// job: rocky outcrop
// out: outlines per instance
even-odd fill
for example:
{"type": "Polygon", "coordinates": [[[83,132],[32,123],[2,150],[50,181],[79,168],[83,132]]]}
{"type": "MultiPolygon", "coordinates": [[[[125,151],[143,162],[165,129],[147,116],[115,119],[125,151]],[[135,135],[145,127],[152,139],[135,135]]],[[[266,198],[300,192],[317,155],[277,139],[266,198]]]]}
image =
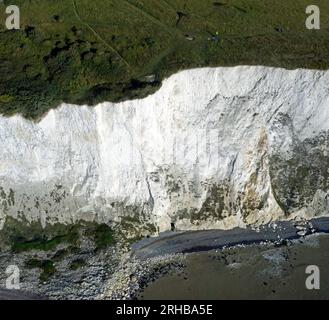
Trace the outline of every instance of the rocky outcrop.
{"type": "Polygon", "coordinates": [[[0,217],[3,226],[6,216],[50,223],[70,223],[82,219],[103,222],[133,220],[137,223],[157,226],[158,230],[178,229],[227,228],[249,224],[261,224],[272,220],[299,216],[310,217],[329,214],[328,174],[329,154],[329,71],[289,70],[260,67],[235,67],[231,68],[199,69],[181,72],[165,80],[160,90],[147,98],[115,104],[106,102],[95,107],[64,105],[51,111],[37,123],[31,122],[18,115],[10,118],[0,117],[0,217]]]}

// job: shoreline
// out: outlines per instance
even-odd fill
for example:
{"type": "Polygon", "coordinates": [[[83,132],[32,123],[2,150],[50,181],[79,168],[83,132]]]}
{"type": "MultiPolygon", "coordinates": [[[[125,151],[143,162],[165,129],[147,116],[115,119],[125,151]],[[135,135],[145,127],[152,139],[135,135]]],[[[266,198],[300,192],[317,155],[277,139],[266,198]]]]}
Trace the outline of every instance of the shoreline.
{"type": "Polygon", "coordinates": [[[150,281],[138,295],[137,300],[209,300],[220,299],[230,300],[240,299],[244,300],[255,299],[267,300],[288,299],[328,299],[328,286],[325,282],[320,290],[310,291],[305,288],[305,267],[314,264],[320,267],[324,279],[328,276],[328,249],[329,240],[328,233],[317,233],[279,244],[271,243],[248,245],[242,245],[204,252],[196,252],[184,255],[184,267],[180,270],[171,272],[154,281],[150,281]]]}
{"type": "Polygon", "coordinates": [[[270,242],[274,243],[297,239],[309,235],[319,233],[329,233],[329,218],[323,217],[302,222],[290,221],[280,221],[271,223],[256,229],[249,227],[245,229],[239,228],[228,230],[211,230],[197,231],[175,232],[168,232],[160,234],[159,237],[151,238],[146,238],[132,245],[132,250],[134,255],[141,260],[161,256],[168,254],[202,252],[231,246],[266,243],[270,242]]]}
{"type": "MultiPolygon", "coordinates": [[[[120,295],[125,300],[133,300],[140,299],[143,295],[144,290],[153,283],[172,272],[183,273],[186,266],[185,262],[188,256],[198,253],[211,252],[215,250],[231,248],[242,246],[283,246],[287,245],[295,240],[303,239],[313,235],[315,236],[329,233],[329,218],[324,217],[306,221],[297,222],[295,221],[274,222],[255,230],[250,228],[244,229],[195,231],[177,232],[166,232],[161,234],[155,238],[146,238],[132,245],[131,257],[125,263],[130,266],[138,266],[133,272],[134,279],[121,284],[126,292],[124,296],[120,295]]],[[[103,297],[106,299],[118,299],[118,296],[111,293],[103,297]]]]}
{"type": "MultiPolygon", "coordinates": [[[[106,283],[92,299],[99,300],[136,300],[141,296],[146,288],[163,277],[173,272],[182,273],[186,266],[186,260],[191,254],[235,247],[253,245],[265,245],[283,246],[288,244],[293,240],[304,239],[308,236],[325,234],[329,234],[329,218],[319,218],[308,221],[296,222],[297,221],[274,222],[264,226],[256,230],[251,228],[243,229],[194,231],[180,232],[168,232],[161,234],[156,238],[146,238],[132,245],[131,251],[120,254],[120,261],[116,267],[112,276],[106,279],[106,283]]],[[[55,297],[47,296],[39,296],[37,292],[11,291],[0,289],[0,299],[34,299],[38,300],[43,299],[52,299],[55,297]]],[[[78,292],[76,298],[83,297],[78,292]]],[[[66,299],[64,295],[60,299],[66,299]]]]}

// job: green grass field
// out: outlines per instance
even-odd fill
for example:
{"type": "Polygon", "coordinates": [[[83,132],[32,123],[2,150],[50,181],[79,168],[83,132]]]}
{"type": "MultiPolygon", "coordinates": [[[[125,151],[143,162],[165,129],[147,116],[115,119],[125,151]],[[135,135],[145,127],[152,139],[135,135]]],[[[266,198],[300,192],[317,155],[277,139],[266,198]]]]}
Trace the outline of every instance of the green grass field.
{"type": "Polygon", "coordinates": [[[158,88],[162,79],[179,70],[195,67],[211,66],[254,65],[263,65],[290,68],[304,68],[327,69],[329,65],[329,0],[319,0],[312,2],[321,8],[321,30],[307,30],[305,26],[305,8],[312,3],[307,0],[223,0],[219,1],[199,0],[17,0],[5,1],[0,6],[0,113],[7,115],[20,113],[29,118],[37,119],[47,111],[62,102],[92,105],[105,100],[116,101],[146,96],[158,88]],[[5,6],[16,3],[21,9],[21,30],[5,30],[5,6]],[[155,81],[148,81],[148,75],[155,75],[155,81]]]}

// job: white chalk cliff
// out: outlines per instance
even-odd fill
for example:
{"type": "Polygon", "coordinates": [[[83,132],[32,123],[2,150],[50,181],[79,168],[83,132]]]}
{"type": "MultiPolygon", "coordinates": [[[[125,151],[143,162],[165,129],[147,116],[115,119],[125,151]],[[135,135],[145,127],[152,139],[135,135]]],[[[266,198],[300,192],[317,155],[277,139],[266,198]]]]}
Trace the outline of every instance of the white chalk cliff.
{"type": "Polygon", "coordinates": [[[95,107],[63,105],[47,114],[38,122],[29,121],[17,115],[9,118],[0,116],[0,220],[2,226],[7,216],[31,220],[41,220],[42,224],[59,222],[70,223],[81,219],[105,222],[122,220],[129,216],[143,223],[152,224],[162,231],[170,229],[172,223],[179,229],[230,227],[248,224],[261,224],[272,220],[300,216],[310,217],[329,214],[329,71],[297,70],[293,71],[263,67],[236,67],[231,68],[209,68],[184,71],[170,77],[155,94],[143,99],[118,103],[103,103],[95,107]]]}

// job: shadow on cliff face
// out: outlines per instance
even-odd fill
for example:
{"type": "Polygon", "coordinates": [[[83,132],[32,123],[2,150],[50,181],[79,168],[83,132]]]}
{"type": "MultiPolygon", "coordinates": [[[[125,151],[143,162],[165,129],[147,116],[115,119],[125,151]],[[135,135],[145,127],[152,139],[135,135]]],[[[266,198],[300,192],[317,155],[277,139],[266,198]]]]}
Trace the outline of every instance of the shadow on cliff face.
{"type": "Polygon", "coordinates": [[[299,209],[308,208],[318,215],[328,212],[329,208],[329,196],[328,192],[329,186],[329,132],[323,132],[316,137],[307,139],[303,141],[299,141],[297,136],[296,141],[290,150],[291,155],[288,159],[280,154],[276,153],[270,156],[269,164],[271,181],[274,195],[278,203],[287,216],[299,209]]]}

